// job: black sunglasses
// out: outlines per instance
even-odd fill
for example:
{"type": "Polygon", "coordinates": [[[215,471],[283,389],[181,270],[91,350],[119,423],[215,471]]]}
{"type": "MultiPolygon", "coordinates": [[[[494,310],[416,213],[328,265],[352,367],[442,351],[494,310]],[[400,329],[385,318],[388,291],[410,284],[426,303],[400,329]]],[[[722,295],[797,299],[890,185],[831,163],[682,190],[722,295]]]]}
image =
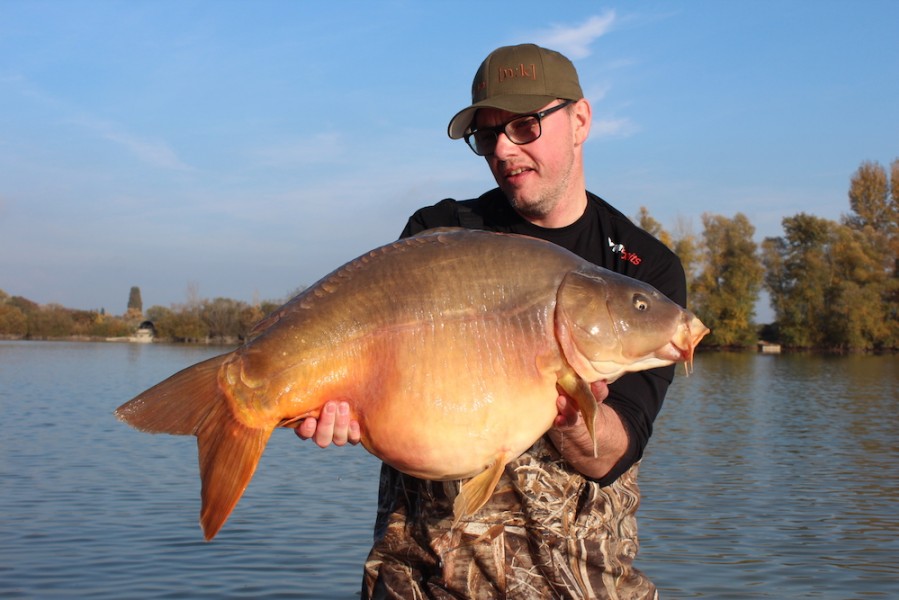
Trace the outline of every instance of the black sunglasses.
{"type": "Polygon", "coordinates": [[[504,133],[511,142],[517,145],[525,145],[538,139],[542,133],[542,119],[559,110],[572,104],[573,100],[567,100],[562,103],[540,112],[517,116],[500,125],[471,130],[464,135],[464,139],[471,149],[479,156],[491,155],[495,150],[499,134],[504,133]]]}

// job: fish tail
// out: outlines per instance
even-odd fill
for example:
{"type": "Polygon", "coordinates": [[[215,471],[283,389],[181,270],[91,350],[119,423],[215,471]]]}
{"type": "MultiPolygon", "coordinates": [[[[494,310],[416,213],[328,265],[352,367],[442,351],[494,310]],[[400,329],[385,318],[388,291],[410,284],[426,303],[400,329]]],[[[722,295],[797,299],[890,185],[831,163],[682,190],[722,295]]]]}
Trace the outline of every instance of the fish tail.
{"type": "Polygon", "coordinates": [[[202,485],[202,506],[200,520],[206,541],[210,540],[217,534],[239,500],[253,475],[270,436],[273,428],[259,429],[246,426],[237,419],[218,383],[219,369],[230,354],[224,354],[185,369],[137,396],[117,409],[114,414],[124,422],[142,431],[180,435],[195,435],[198,440],[199,462],[202,485]]]}

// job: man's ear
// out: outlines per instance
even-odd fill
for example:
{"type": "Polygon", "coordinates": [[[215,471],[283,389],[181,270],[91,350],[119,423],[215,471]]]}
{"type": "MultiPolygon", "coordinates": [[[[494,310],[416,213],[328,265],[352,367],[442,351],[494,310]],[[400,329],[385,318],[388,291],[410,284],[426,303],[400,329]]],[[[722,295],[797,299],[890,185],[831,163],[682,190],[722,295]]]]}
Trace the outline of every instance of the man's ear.
{"type": "Polygon", "coordinates": [[[572,122],[574,129],[574,133],[575,145],[582,145],[588,138],[592,122],[592,109],[590,103],[586,98],[582,98],[573,105],[572,114],[572,122]]]}

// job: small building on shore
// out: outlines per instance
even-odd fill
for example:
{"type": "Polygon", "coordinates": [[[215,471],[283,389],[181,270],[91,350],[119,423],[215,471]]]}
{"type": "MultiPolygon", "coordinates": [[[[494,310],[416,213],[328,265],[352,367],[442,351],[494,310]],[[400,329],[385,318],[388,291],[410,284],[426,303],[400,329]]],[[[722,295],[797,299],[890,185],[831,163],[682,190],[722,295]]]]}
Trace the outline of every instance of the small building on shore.
{"type": "Polygon", "coordinates": [[[154,324],[150,321],[143,321],[133,335],[128,338],[128,342],[141,343],[150,343],[154,340],[156,333],[154,324]]]}
{"type": "Polygon", "coordinates": [[[758,341],[757,345],[759,353],[768,354],[781,354],[781,348],[780,344],[764,341],[758,341]]]}

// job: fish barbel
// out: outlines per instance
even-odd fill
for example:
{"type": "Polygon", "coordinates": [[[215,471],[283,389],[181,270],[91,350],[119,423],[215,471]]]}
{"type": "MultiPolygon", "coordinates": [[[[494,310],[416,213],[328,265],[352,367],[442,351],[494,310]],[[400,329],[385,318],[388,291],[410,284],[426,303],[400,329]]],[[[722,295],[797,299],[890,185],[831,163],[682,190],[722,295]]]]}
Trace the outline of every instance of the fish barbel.
{"type": "Polygon", "coordinates": [[[215,536],[240,499],[275,427],[295,427],[303,418],[318,417],[327,400],[347,400],[359,425],[363,447],[392,467],[416,477],[433,480],[465,480],[454,506],[455,520],[478,510],[490,497],[505,465],[521,454],[553,426],[559,389],[575,399],[595,442],[593,426],[598,406],[588,384],[601,380],[612,382],[624,373],[682,362],[691,367],[694,348],[708,330],[698,319],[647,284],[596,266],[555,244],[523,236],[457,229],[434,230],[375,249],[331,273],[258,323],[247,342],[235,350],[184,369],[116,409],[117,418],[146,432],[197,436],[202,487],[201,524],[207,541],[215,536]]]}

